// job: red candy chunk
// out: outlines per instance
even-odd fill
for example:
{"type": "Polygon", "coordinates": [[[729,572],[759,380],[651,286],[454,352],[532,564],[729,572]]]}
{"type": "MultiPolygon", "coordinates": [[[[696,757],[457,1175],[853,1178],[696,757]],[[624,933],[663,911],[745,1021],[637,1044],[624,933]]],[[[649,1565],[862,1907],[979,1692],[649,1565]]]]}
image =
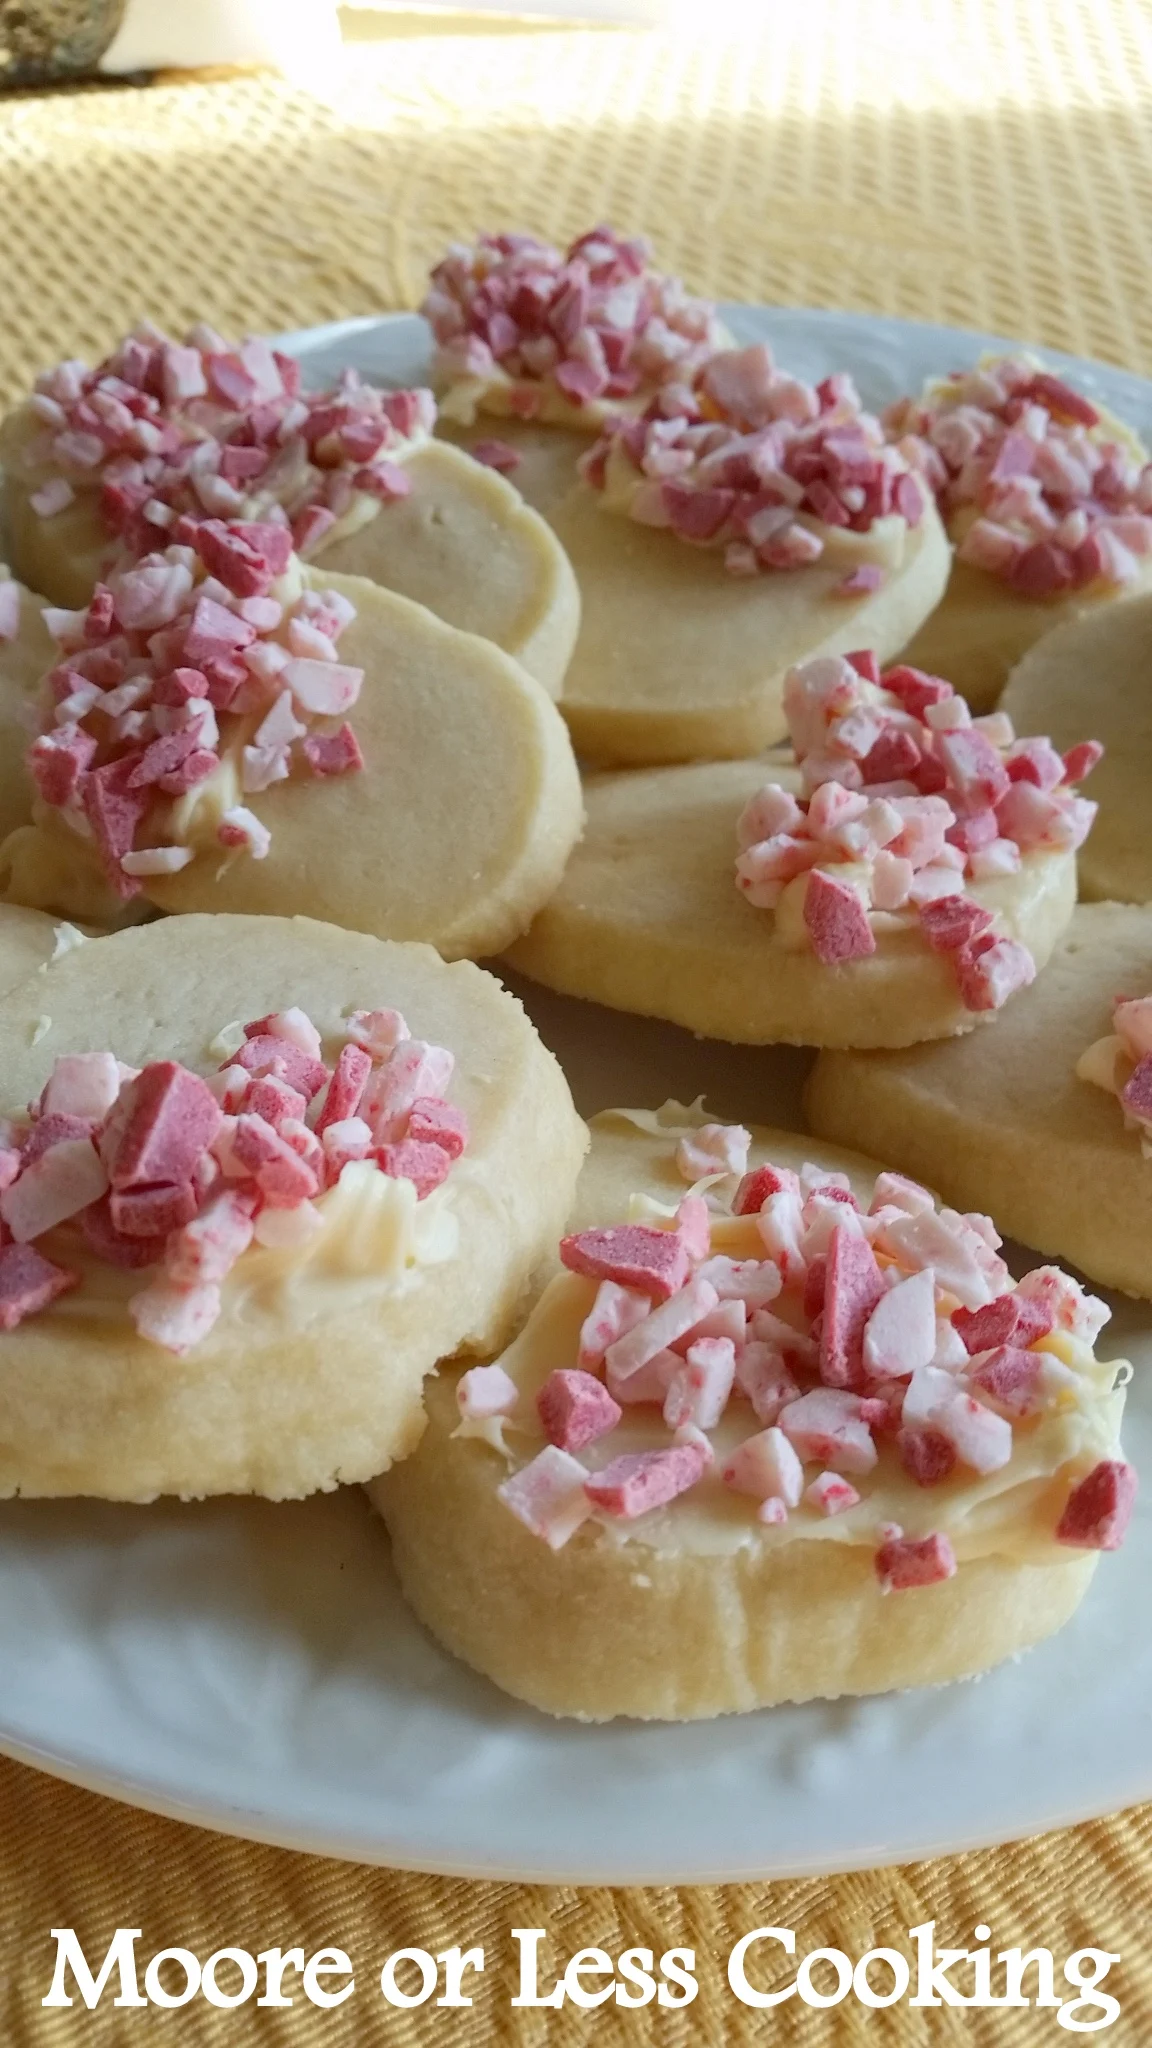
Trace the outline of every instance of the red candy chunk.
{"type": "Polygon", "coordinates": [[[568,1452],[576,1452],[602,1437],[620,1421],[623,1411],[601,1382],[589,1372],[560,1369],[552,1372],[537,1395],[537,1409],[544,1431],[550,1442],[568,1452]]]}
{"type": "Polygon", "coordinates": [[[216,519],[198,523],[195,545],[207,569],[236,596],[245,597],[266,594],[271,584],[287,567],[292,550],[291,528],[269,522],[227,523],[216,519]]]}
{"type": "Polygon", "coordinates": [[[879,687],[881,680],[881,671],[878,656],[872,650],[856,650],[846,654],[844,658],[864,680],[879,687]]]}
{"type": "Polygon", "coordinates": [[[38,738],[32,743],[26,758],[28,770],[43,801],[52,806],[62,806],[68,803],[96,752],[97,740],[76,724],[68,724],[38,738]]]}
{"type": "Polygon", "coordinates": [[[29,1167],[56,1145],[69,1140],[92,1137],[95,1129],[94,1121],[89,1118],[71,1114],[50,1112],[41,1116],[33,1126],[21,1148],[21,1170],[29,1167]]]}
{"type": "Polygon", "coordinates": [[[30,1245],[9,1244],[0,1249],[0,1330],[11,1331],[25,1318],[46,1308],[53,1300],[79,1283],[80,1274],[60,1267],[45,1258],[30,1245]]]}
{"type": "Polygon", "coordinates": [[[1103,756],[1105,748],[1096,740],[1086,740],[1074,746],[1063,755],[1063,767],[1065,780],[1071,784],[1080,782],[1096,767],[1103,756]]]}
{"type": "Polygon", "coordinates": [[[474,460],[503,474],[510,474],[519,466],[522,458],[520,452],[510,444],[498,438],[489,438],[474,443],[470,451],[474,460]]]}
{"type": "Polygon", "coordinates": [[[398,1142],[381,1145],[375,1155],[382,1171],[391,1177],[407,1179],[415,1185],[418,1199],[423,1200],[447,1179],[452,1163],[451,1156],[437,1144],[420,1142],[410,1136],[398,1142]]]}
{"type": "Polygon", "coordinates": [[[858,890],[814,867],[809,875],[804,898],[803,917],[815,954],[822,964],[833,965],[874,954],[877,944],[867,912],[858,890]]]}
{"type": "Polygon", "coordinates": [[[147,1186],[113,1191],[109,1199],[110,1220],[114,1231],[126,1237],[137,1239],[161,1239],[192,1220],[198,1208],[196,1193],[189,1181],[180,1184],[147,1186]]]}
{"type": "Polygon", "coordinates": [[[1082,394],[1053,374],[1045,371],[1039,371],[1015,394],[1019,397],[1034,400],[1059,419],[1090,428],[1099,424],[1100,414],[1096,407],[1082,394]]]}
{"type": "Polygon", "coordinates": [[[241,1114],[236,1120],[232,1141],[235,1157],[255,1180],[268,1205],[277,1208],[291,1208],[315,1195],[320,1187],[318,1175],[281,1135],[259,1117],[241,1114]]]}
{"type": "Polygon", "coordinates": [[[862,1378],[862,1349],[865,1324],[885,1291],[883,1276],[868,1241],[845,1225],[836,1225],[829,1241],[820,1347],[820,1376],[827,1386],[842,1388],[858,1387],[862,1378]]]}
{"type": "Polygon", "coordinates": [[[969,1376],[971,1385],[982,1390],[1000,1410],[1015,1418],[1022,1417],[1040,1407],[1045,1370],[1045,1354],[1037,1353],[1006,1343],[989,1350],[969,1376]]]}
{"type": "Polygon", "coordinates": [[[733,1204],[733,1213],[737,1215],[757,1214],[767,1199],[773,1194],[797,1191],[799,1184],[797,1176],[788,1169],[777,1169],[769,1164],[752,1170],[740,1181],[733,1204]]]}
{"type": "Polygon", "coordinates": [[[1026,1349],[1053,1329],[1053,1313],[1046,1303],[1010,1292],[977,1309],[958,1308],[953,1314],[952,1323],[970,1355],[1008,1345],[1026,1349]]]}
{"type": "Polygon", "coordinates": [[[121,864],[123,855],[131,851],[137,827],[148,805],[148,791],[129,788],[129,780],[134,766],[132,756],[89,771],[83,782],[82,803],[107,878],[116,893],[125,901],[140,892],[139,882],[125,874],[121,864]]]}
{"type": "Polygon", "coordinates": [[[318,1136],[331,1125],[355,1116],[372,1068],[371,1058],[365,1050],[350,1041],[340,1051],[324,1103],[314,1127],[318,1136]]]}
{"type": "Polygon", "coordinates": [[[585,1231],[560,1240],[561,1263],[570,1270],[597,1279],[614,1281],[622,1286],[641,1289],[656,1300],[667,1300],[686,1284],[689,1272],[689,1258],[679,1235],[639,1225],[625,1225],[585,1231]]]}
{"type": "Polygon", "coordinates": [[[957,1570],[957,1561],[950,1540],[942,1534],[933,1534],[920,1539],[892,1536],[880,1545],[875,1555],[874,1566],[882,1590],[886,1592],[935,1585],[954,1576],[957,1570]]]}
{"type": "Polygon", "coordinates": [[[407,1135],[412,1140],[436,1145],[454,1160],[461,1156],[468,1142],[469,1132],[468,1120],[464,1111],[439,1097],[426,1096],[415,1099],[409,1113],[407,1135]]]}
{"type": "Polygon", "coordinates": [[[884,689],[897,697],[903,708],[920,721],[929,706],[942,702],[954,695],[951,685],[943,680],[904,664],[898,664],[887,670],[881,675],[881,684],[884,689]]]}
{"type": "Polygon", "coordinates": [[[903,1467],[919,1486],[925,1487],[939,1483],[950,1476],[957,1462],[957,1452],[951,1441],[939,1430],[931,1426],[915,1426],[899,1430],[896,1442],[903,1467]]]}
{"type": "Polygon", "coordinates": [[[306,1107],[304,1097],[285,1082],[274,1076],[266,1075],[254,1079],[248,1084],[239,1107],[246,1113],[260,1117],[277,1129],[287,1119],[303,1119],[306,1107]]]}
{"type": "Polygon", "coordinates": [[[174,1061],[151,1062],[125,1087],[106,1124],[99,1149],[113,1189],[154,1184],[177,1184],[191,1180],[196,1164],[222,1127],[223,1114],[206,1082],[174,1061]]]}
{"type": "Polygon", "coordinates": [[[1145,1054],[1139,1061],[1120,1094],[1120,1101],[1127,1112],[1137,1120],[1143,1122],[1152,1121],[1152,1054],[1145,1054]]]}
{"type": "Polygon", "coordinates": [[[708,1467],[708,1454],[695,1443],[682,1443],[663,1450],[623,1454],[585,1482],[585,1495],[601,1512],[623,1519],[632,1519],[663,1505],[694,1486],[708,1467]]]}
{"type": "Polygon", "coordinates": [[[968,728],[943,731],[937,738],[938,753],[948,769],[951,784],[970,810],[993,808],[1010,787],[1010,778],[998,751],[982,732],[968,728]]]}
{"type": "Polygon", "coordinates": [[[1056,1529],[1056,1540],[1069,1545],[1100,1550],[1115,1550],[1121,1545],[1129,1523],[1137,1492],[1137,1476],[1133,1467],[1122,1460],[1103,1460],[1072,1490],[1056,1529]]]}
{"type": "Polygon", "coordinates": [[[271,1075],[283,1080],[310,1101],[328,1081],[328,1071],[321,1060],[310,1055],[288,1038],[258,1033],[245,1041],[226,1063],[240,1066],[256,1076],[271,1075]]]}
{"type": "Polygon", "coordinates": [[[937,951],[953,951],[967,944],[990,926],[993,920],[991,912],[960,894],[938,898],[919,907],[920,923],[931,946],[937,951]]]}
{"type": "Polygon", "coordinates": [[[164,1254],[166,1241],[162,1238],[144,1238],[125,1235],[117,1229],[112,1220],[110,1198],[105,1196],[83,1211],[78,1220],[85,1239],[97,1256],[108,1263],[130,1270],[139,1269],[158,1262],[164,1254]]]}

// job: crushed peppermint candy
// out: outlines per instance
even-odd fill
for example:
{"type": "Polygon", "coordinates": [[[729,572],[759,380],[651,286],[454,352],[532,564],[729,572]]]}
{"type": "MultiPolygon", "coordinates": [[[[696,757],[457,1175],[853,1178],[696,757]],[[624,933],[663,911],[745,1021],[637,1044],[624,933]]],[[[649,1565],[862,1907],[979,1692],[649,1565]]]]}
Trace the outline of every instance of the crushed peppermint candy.
{"type": "Polygon", "coordinates": [[[880,587],[887,568],[899,566],[908,530],[920,524],[928,501],[927,491],[899,450],[886,441],[879,420],[863,409],[851,377],[838,373],[813,386],[777,367],[766,344],[713,354],[690,382],[682,378],[660,390],[641,417],[615,416],[577,466],[586,483],[602,494],[604,506],[698,546],[723,549],[726,569],[737,575],[802,568],[825,556],[855,563],[834,593],[842,598],[864,597],[880,587]]]}
{"type": "MultiPolygon", "coordinates": [[[[729,1198],[710,1190],[703,1237],[683,1209],[649,1226],[627,1223],[585,1230],[560,1241],[561,1264],[586,1285],[596,1282],[573,1358],[556,1362],[531,1401],[501,1365],[471,1368],[457,1384],[460,1415],[542,1432],[547,1446],[512,1472],[498,1496],[534,1535],[559,1549],[588,1521],[631,1522],[692,1493],[705,1479],[765,1529],[855,1516],[856,1540],[875,1542],[875,1574],[886,1592],[941,1583],[958,1569],[947,1526],[962,1488],[1010,1467],[1017,1442],[1076,1405],[1081,1387],[1102,1392],[1090,1351],[1110,1312],[1063,1271],[1045,1266],[1013,1282],[989,1218],[937,1207],[930,1192],[898,1173],[879,1174],[866,1212],[843,1175],[808,1164],[800,1169],[757,1165],[729,1198]],[[877,1512],[897,1483],[906,1501],[940,1493],[942,1526],[912,1535],[877,1512]],[[668,1432],[637,1449],[638,1420],[668,1432]],[[710,1434],[723,1424],[725,1449],[719,1452],[710,1434]]],[[[1053,1524],[1054,1541],[1080,1547],[1117,1548],[1131,1512],[1136,1477],[1121,1457],[1079,1458],[1053,1524]]]]}
{"type": "Polygon", "coordinates": [[[775,911],[778,928],[830,967],[873,955],[882,930],[919,927],[927,945],[950,959],[964,1007],[975,1012],[996,1009],[1035,978],[1035,963],[1024,945],[998,928],[997,917],[974,898],[970,887],[1015,874],[1030,853],[1077,850],[1087,835],[1098,807],[1074,791],[1103,755],[1098,743],[1085,741],[1062,756],[1046,738],[1017,738],[1003,711],[975,718],[948,682],[902,664],[882,671],[873,653],[818,658],[788,672],[783,702],[804,791],[800,797],[771,782],[750,797],[737,823],[736,886],[754,908],[775,911]]]}
{"type": "MultiPolygon", "coordinates": [[[[174,873],[195,857],[184,800],[227,771],[239,795],[256,795],[289,776],[342,776],[364,767],[356,735],[343,717],[358,698],[364,671],[340,662],[337,641],[356,611],[342,592],[317,590],[275,592],[294,562],[290,532],[284,525],[215,520],[188,524],[187,539],[113,573],[82,610],[45,609],[44,618],[60,657],[41,685],[40,730],[25,759],[39,797],[79,836],[93,845],[111,888],[124,900],[141,892],[141,878],[174,873]]],[[[227,852],[265,858],[271,834],[245,802],[224,809],[214,838],[227,852]]]]}
{"type": "Polygon", "coordinates": [[[1138,1133],[1143,1157],[1152,1159],[1152,996],[1132,997],[1121,995],[1113,999],[1113,1031],[1091,1044],[1076,1062],[1076,1077],[1105,1089],[1116,1097],[1122,1109],[1125,1127],[1138,1133]]]}
{"type": "Polygon", "coordinates": [[[523,234],[485,234],[473,245],[456,244],[432,271],[430,289],[421,308],[435,337],[434,376],[439,384],[498,381],[507,387],[508,410],[522,419],[537,417],[546,388],[576,411],[596,401],[633,401],[674,378],[686,378],[728,339],[712,303],[689,295],[680,280],[652,269],[650,245],[604,226],[580,236],[564,251],[523,234]]]}
{"type": "Polygon", "coordinates": [[[1152,549],[1152,465],[1134,440],[1091,401],[1031,356],[986,357],[974,368],[931,381],[919,398],[903,398],[887,410],[884,423],[894,443],[934,490],[957,547],[958,559],[999,578],[1030,599],[1056,598],[1095,584],[1122,585],[1133,580],[1152,549]]]}
{"type": "Polygon", "coordinates": [[[30,487],[32,508],[47,520],[83,496],[93,497],[107,534],[134,558],[165,546],[179,520],[264,520],[290,528],[295,551],[306,556],[358,502],[388,503],[407,494],[412,486],[402,463],[431,433],[437,414],[431,392],[423,389],[383,391],[364,383],[352,369],[322,391],[303,390],[299,364],[259,336],[233,345],[201,322],[181,344],[145,321],[95,368],[69,360],[41,374],[20,417],[21,431],[6,436],[5,463],[30,487]]]}
{"type": "MultiPolygon", "coordinates": [[[[85,1260],[130,1270],[154,1269],[127,1309],[140,1336],[180,1356],[201,1340],[221,1314],[221,1284],[250,1245],[292,1251],[303,1249],[323,1226],[323,1200],[352,1162],[368,1162],[387,1177],[413,1179],[418,1202],[444,1183],[469,1139],[466,1115],[443,1097],[455,1064],[448,1050],[412,1039],[397,1012],[356,1013],[335,1063],[325,1061],[320,1034],[304,1011],[291,1007],[242,1026],[244,1038],[218,1071],[205,1077],[169,1059],[129,1069],[108,1052],[61,1055],[27,1117],[5,1120],[0,1167],[0,1330],[12,1330],[68,1290],[82,1286],[85,1260]],[[367,1052],[360,1041],[385,1017],[396,1032],[389,1049],[367,1052]]],[[[496,1392],[507,1376],[490,1367],[486,1376],[496,1392]]],[[[475,1412],[498,1412],[490,1390],[475,1412]]]]}

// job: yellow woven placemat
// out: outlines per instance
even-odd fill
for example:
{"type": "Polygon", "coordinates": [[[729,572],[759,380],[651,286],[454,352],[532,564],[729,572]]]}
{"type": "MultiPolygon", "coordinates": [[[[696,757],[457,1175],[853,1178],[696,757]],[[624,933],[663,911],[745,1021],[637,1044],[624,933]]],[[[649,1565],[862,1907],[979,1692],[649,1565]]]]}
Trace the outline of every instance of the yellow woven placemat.
{"type": "MultiPolygon", "coordinates": [[[[323,100],[263,75],[0,100],[0,400],[16,395],[36,368],[65,354],[100,352],[143,311],[173,327],[203,316],[227,329],[275,329],[415,303],[426,266],[450,238],[497,221],[563,237],[601,216],[646,232],[695,287],[736,298],[832,304],[986,327],[1152,370],[1147,224],[1152,217],[1152,11],[1132,0],[762,0],[759,24],[734,41],[704,3],[694,35],[350,17],[351,63],[323,100]]],[[[882,2041],[1009,2048],[1061,2038],[1053,2012],[807,2010],[794,2001],[769,2018],[735,2004],[721,1962],[738,1935],[764,1923],[795,1928],[804,1948],[903,1946],[902,1930],[936,1918],[941,1945],[964,1947],[986,1922],[999,1946],[1104,1947],[1122,1956],[1110,1981],[1124,2014],[1106,2038],[1143,2047],[1152,2037],[1152,1808],[1013,1848],[873,1874],[764,1887],[607,1891],[468,1884],[348,1867],[229,1841],[147,1817],[0,1762],[0,2039],[6,2048],[118,2048],[158,2025],[182,2043],[524,2042],[753,2043],[779,2034],[803,2048],[882,2041]],[[119,1924],[144,1925],[142,1948],[340,1944],[367,1970],[394,1947],[482,1943],[490,1960],[473,2010],[394,2012],[363,1996],[332,2012],[183,2009],[178,2020],[121,2011],[43,2012],[54,1926],[74,1926],[92,1954],[119,1924]],[[549,1926],[562,1959],[584,1945],[696,1948],[702,1992],[686,2012],[509,2013],[509,1928],[549,1926]]]]}

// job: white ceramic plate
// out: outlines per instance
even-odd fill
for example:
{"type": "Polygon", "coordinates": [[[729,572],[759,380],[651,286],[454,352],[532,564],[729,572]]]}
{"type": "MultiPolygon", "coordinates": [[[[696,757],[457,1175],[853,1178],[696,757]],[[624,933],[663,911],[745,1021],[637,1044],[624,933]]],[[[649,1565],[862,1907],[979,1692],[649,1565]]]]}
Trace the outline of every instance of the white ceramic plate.
{"type": "MultiPolygon", "coordinates": [[[[873,1700],[782,1709],[680,1728],[617,1724],[599,1730],[551,1721],[512,1701],[441,1653],[403,1609],[390,1571],[387,1540],[358,1490],[287,1507],[235,1500],[134,1509],[87,1503],[9,1503],[0,1509],[0,1748],[49,1771],[182,1819],[325,1854],[464,1875],[584,1882],[709,1882],[880,1865],[1027,1835],[1152,1797],[1152,1499],[1144,1498],[1124,1551],[1104,1559],[1083,1610],[1058,1638],[979,1682],[873,1700]]],[[[545,1037],[564,1059],[581,1110],[706,1093],[721,1114],[795,1124],[806,1056],[698,1044],[685,1034],[521,987],[545,1037]]],[[[733,308],[730,320],[743,337],[770,337],[788,364],[811,378],[847,366],[872,404],[975,357],[993,338],[844,314],[733,308]]],[[[426,330],[414,316],[348,322],[291,338],[314,379],[348,362],[383,381],[419,379],[426,369],[426,330]]],[[[1122,1305],[1104,1346],[1138,1361],[1125,1430],[1131,1457],[1152,1473],[1152,1310],[1122,1305]]],[[[1152,384],[1106,367],[1052,358],[1151,437],[1152,384]]]]}

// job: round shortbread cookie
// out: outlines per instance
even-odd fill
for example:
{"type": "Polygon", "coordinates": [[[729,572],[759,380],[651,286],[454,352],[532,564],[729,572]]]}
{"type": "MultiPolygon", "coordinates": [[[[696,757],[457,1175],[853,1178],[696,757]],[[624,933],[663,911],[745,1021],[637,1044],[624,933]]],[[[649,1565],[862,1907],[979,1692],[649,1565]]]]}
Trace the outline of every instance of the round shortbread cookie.
{"type": "Polygon", "coordinates": [[[35,910],[0,903],[0,996],[6,996],[80,937],[70,926],[63,927],[56,921],[35,910]]]}
{"type": "Polygon", "coordinates": [[[436,425],[436,437],[472,453],[478,445],[497,442],[512,450],[517,458],[515,465],[506,471],[507,480],[527,503],[547,519],[572,488],[577,478],[577,460],[590,449],[594,434],[556,425],[481,415],[467,426],[441,415],[436,425]]]}
{"type": "Polygon", "coordinates": [[[56,660],[56,650],[41,617],[43,602],[31,589],[20,587],[18,632],[11,639],[0,639],[0,840],[30,819],[33,793],[23,760],[33,735],[28,721],[36,686],[56,660]]]}
{"type": "MultiPolygon", "coordinates": [[[[764,1527],[749,1500],[724,1486],[719,1469],[737,1441],[759,1426],[743,1403],[733,1403],[711,1433],[717,1461],[688,1494],[628,1522],[598,1515],[554,1551],[502,1504],[496,1488],[545,1442],[533,1398],[556,1365],[574,1363],[580,1325],[595,1295],[595,1283],[567,1273],[540,1301],[519,1337],[498,1361],[522,1393],[507,1437],[483,1424],[458,1435],[457,1371],[443,1368],[428,1390],[428,1426],[413,1456],[373,1483],[369,1492],[388,1524],[399,1582],[420,1619],[443,1644],[507,1691],[552,1714],[599,1722],[616,1716],[685,1721],[785,1702],[939,1683],[979,1672],[1043,1639],[1068,1621],[1088,1588],[1097,1558],[1057,1543],[1051,1533],[1069,1489],[1099,1457],[1115,1454],[1119,1403],[1108,1391],[1112,1370],[1092,1384],[1073,1423],[1048,1422],[991,1481],[957,1475],[929,1489],[915,1484],[887,1445],[855,1511],[826,1518],[803,1506],[781,1527],[764,1527]],[[959,1569],[942,1583],[886,1595],[877,1580],[873,1554],[886,1521],[916,1538],[930,1531],[950,1531],[959,1569]]],[[[569,1228],[574,1231],[619,1222],[637,1191],[674,1205],[687,1190],[673,1163],[677,1129],[659,1128],[673,1104],[639,1129],[624,1112],[597,1117],[569,1228]]],[[[866,1202],[877,1168],[865,1159],[786,1133],[754,1128],[750,1163],[846,1171],[866,1202]]],[[[669,1442],[658,1413],[632,1407],[620,1428],[580,1455],[596,1469],[616,1453],[669,1442]]]]}
{"type": "Polygon", "coordinates": [[[1087,898],[1136,902],[1152,901],[1152,851],[1147,830],[1149,781],[1152,758],[1152,593],[1100,607],[1064,626],[1039,643],[1011,675],[1002,705],[1021,730],[1047,732],[1057,747],[1069,745],[1087,729],[1104,744],[1105,754],[1092,779],[1091,794],[1100,806],[1095,825],[1079,856],[1080,889],[1087,898]]]}
{"type": "MultiPolygon", "coordinates": [[[[581,823],[581,788],[563,720],[539,684],[493,644],[443,624],[426,609],[363,578],[344,578],[316,569],[306,572],[312,588],[340,591],[354,603],[357,615],[340,637],[340,660],[364,669],[364,682],[351,718],[366,764],[360,774],[286,780],[247,798],[215,777],[180,802],[180,839],[200,849],[192,863],[171,876],[145,878],[146,896],[163,910],[305,915],[390,939],[425,941],[451,957],[497,952],[523,930],[557,884],[581,823]],[[215,835],[224,810],[242,800],[272,832],[271,851],[262,859],[225,857],[215,835]]],[[[91,895],[96,856],[53,817],[13,850],[7,895],[71,915],[100,917],[91,895]]]]}
{"type": "Polygon", "coordinates": [[[902,651],[903,660],[931,674],[946,676],[975,712],[987,712],[997,704],[1013,669],[1040,639],[1069,622],[1087,618],[1095,621],[1136,590],[1148,588],[1152,566],[1143,567],[1139,581],[1118,591],[1113,588],[1098,594],[1084,589],[1062,599],[1032,599],[1022,595],[998,577],[960,560],[954,560],[946,591],[941,600],[902,651]]]}
{"type": "Polygon", "coordinates": [[[847,572],[845,563],[739,577],[725,569],[723,555],[601,509],[597,494],[581,483],[548,516],[576,572],[582,595],[582,628],[568,670],[561,702],[578,753],[598,763],[628,765],[744,756],[776,741],[786,730],[781,698],[786,670],[808,658],[868,646],[884,660],[897,653],[936,604],[947,580],[950,551],[939,518],[930,506],[918,527],[909,530],[904,560],[875,593],[846,600],[833,594],[847,572]]]}
{"type": "MultiPolygon", "coordinates": [[[[556,697],[578,632],[580,603],[574,575],[553,533],[502,478],[445,446],[419,448],[405,463],[414,485],[409,495],[379,508],[355,532],[317,548],[314,560],[343,573],[364,575],[428,607],[451,625],[491,640],[512,655],[556,697]]],[[[98,516],[94,492],[81,492],[66,509],[45,519],[31,507],[28,487],[11,475],[6,479],[4,505],[15,571],[59,606],[85,606],[115,546],[98,516]]]]}
{"type": "Polygon", "coordinates": [[[408,1243],[395,1210],[395,1193],[411,1183],[374,1178],[390,1194],[382,1211],[338,1182],[316,1205],[338,1205],[306,1253],[248,1248],[223,1282],[223,1311],[206,1336],[177,1358],[135,1334],[124,1305],[142,1276],[89,1258],[81,1285],[0,1337],[0,1493],[146,1500],[164,1492],[194,1497],[235,1490],[288,1498],[370,1476],[412,1448],[422,1429],[421,1382],[438,1357],[501,1343],[532,1269],[561,1226],[587,1139],[560,1071],[515,1000],[470,963],[447,966],[428,948],[398,946],[303,919],[192,917],[165,921],[70,951],[0,1004],[5,1096],[15,1106],[34,1098],[61,1053],[106,1050],[134,1065],[173,1059],[203,1074],[222,1064],[217,1035],[226,1026],[295,1004],[314,1021],[331,1061],[352,1008],[399,1008],[414,1034],[455,1052],[450,1097],[469,1119],[470,1141],[442,1186],[414,1209],[424,1225],[408,1243]]]}
{"type": "Polygon", "coordinates": [[[1152,1164],[1142,1156],[1138,1132],[1126,1128],[1118,1099],[1075,1075],[1076,1063],[1091,1044],[1110,1032],[1113,997],[1152,992],[1152,909],[1103,903],[1079,907],[1055,946],[1044,975],[1006,1007],[993,1037],[916,1047],[897,1053],[824,1053],[809,1079],[806,1104],[810,1126],[828,1139],[851,1139],[900,1169],[921,1177],[958,1207],[988,1211],[1000,1229],[1049,1256],[1066,1258],[1098,1283],[1152,1299],[1152,1164]]]}
{"type": "MultiPolygon", "coordinates": [[[[557,891],[507,956],[512,965],[549,987],[639,1014],[663,1017],[705,1036],[743,1042],[867,1046],[908,1044],[967,1030],[980,1020],[961,1003],[953,969],[914,929],[883,932],[873,955],[833,967],[821,965],[812,951],[782,944],[771,912],[754,909],[735,885],[736,821],[744,802],[769,779],[798,789],[796,773],[761,759],[592,776],[585,784],[587,825],[557,891]]],[[[1022,941],[1042,967],[1075,901],[1075,863],[1070,853],[1027,854],[1018,874],[971,888],[974,900],[1001,914],[1006,932],[1022,941]]]]}

